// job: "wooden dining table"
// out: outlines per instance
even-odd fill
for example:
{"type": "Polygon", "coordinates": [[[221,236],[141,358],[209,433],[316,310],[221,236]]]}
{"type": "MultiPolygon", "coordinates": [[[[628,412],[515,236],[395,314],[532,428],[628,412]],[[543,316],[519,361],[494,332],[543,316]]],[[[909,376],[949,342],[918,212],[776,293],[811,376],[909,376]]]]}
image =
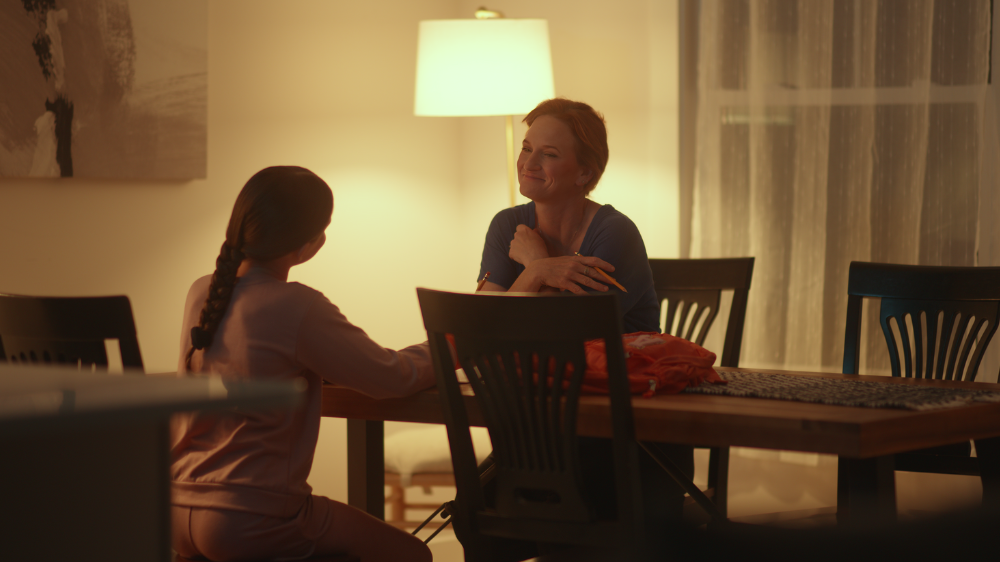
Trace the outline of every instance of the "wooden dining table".
{"type": "MultiPolygon", "coordinates": [[[[847,469],[847,505],[839,506],[838,521],[862,524],[895,520],[896,512],[892,454],[975,439],[1000,436],[1000,402],[985,402],[928,410],[839,406],[788,400],[683,393],[632,398],[635,433],[638,440],[704,446],[735,446],[839,455],[842,470],[847,469]]],[[[404,398],[376,400],[349,389],[327,385],[323,391],[322,416],[348,418],[348,503],[384,519],[384,480],[383,421],[444,424],[443,407],[435,388],[404,398]]],[[[868,381],[889,384],[1000,391],[999,384],[855,375],[748,369],[717,368],[719,372],[747,372],[868,381]]],[[[605,396],[588,395],[580,398],[577,429],[580,436],[611,437],[609,399],[605,396]]],[[[471,388],[463,384],[470,424],[485,425],[471,388]]]]}

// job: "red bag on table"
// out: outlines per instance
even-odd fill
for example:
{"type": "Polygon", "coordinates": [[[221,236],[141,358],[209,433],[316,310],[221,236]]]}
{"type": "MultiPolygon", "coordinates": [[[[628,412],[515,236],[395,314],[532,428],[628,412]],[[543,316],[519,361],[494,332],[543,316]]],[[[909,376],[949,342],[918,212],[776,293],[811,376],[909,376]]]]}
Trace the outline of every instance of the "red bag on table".
{"type": "MultiPolygon", "coordinates": [[[[687,340],[666,334],[654,332],[636,332],[623,335],[623,346],[626,357],[626,365],[631,393],[650,397],[659,391],[674,395],[689,386],[696,386],[705,381],[718,384],[726,384],[712,367],[716,359],[716,354],[687,340]]],[[[584,344],[587,366],[582,385],[582,392],[602,394],[609,394],[606,347],[603,339],[589,341],[584,344]]],[[[446,334],[455,362],[455,368],[460,369],[461,365],[454,356],[455,344],[453,335],[446,334]]],[[[564,377],[564,386],[573,371],[573,365],[567,365],[564,377]]],[[[549,371],[555,369],[554,358],[549,371]]],[[[536,368],[538,360],[534,358],[536,368]]]]}
{"type": "MultiPolygon", "coordinates": [[[[623,335],[623,346],[626,356],[626,364],[631,392],[649,398],[657,392],[675,394],[689,386],[696,386],[706,381],[719,384],[726,384],[712,367],[717,355],[694,343],[671,335],[652,332],[636,332],[623,335]]],[[[587,366],[582,387],[583,392],[608,394],[607,355],[604,340],[593,340],[585,343],[587,366]]]]}

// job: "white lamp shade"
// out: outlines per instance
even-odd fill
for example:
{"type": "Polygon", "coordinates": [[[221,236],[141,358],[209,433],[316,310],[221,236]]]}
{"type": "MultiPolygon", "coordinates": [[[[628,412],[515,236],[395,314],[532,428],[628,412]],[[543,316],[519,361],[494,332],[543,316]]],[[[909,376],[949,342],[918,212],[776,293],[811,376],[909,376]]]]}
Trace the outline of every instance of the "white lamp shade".
{"type": "Polygon", "coordinates": [[[554,91],[547,21],[539,19],[421,20],[419,27],[415,105],[414,114],[420,116],[471,116],[528,114],[540,101],[554,97],[554,91]]]}

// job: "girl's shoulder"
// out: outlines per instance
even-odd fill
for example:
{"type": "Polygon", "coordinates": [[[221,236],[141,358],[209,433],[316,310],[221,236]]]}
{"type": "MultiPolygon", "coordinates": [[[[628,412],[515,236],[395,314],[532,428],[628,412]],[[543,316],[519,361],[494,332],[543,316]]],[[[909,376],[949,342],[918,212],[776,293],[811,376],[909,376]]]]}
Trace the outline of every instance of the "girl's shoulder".
{"type": "Polygon", "coordinates": [[[277,280],[271,282],[248,284],[241,288],[239,282],[236,288],[238,292],[245,293],[246,297],[258,300],[268,301],[278,306],[307,306],[319,299],[326,299],[322,292],[298,282],[288,282],[277,280]]]}
{"type": "Polygon", "coordinates": [[[209,274],[201,277],[197,279],[192,283],[191,290],[193,291],[199,288],[205,288],[206,290],[210,283],[213,274],[209,274]]]}
{"type": "Polygon", "coordinates": [[[190,287],[188,292],[187,299],[189,305],[193,299],[202,302],[207,298],[212,275],[206,275],[195,280],[190,287]]]}
{"type": "Polygon", "coordinates": [[[285,284],[285,291],[290,297],[308,301],[319,299],[328,300],[322,292],[313,288],[298,282],[289,282],[285,284]]]}
{"type": "Polygon", "coordinates": [[[231,316],[240,319],[240,323],[256,334],[266,334],[272,338],[274,332],[287,333],[288,337],[294,337],[304,320],[311,312],[320,308],[328,301],[321,292],[301,283],[276,280],[275,282],[250,284],[242,288],[238,282],[229,307],[231,316]]]}
{"type": "MultiPolygon", "coordinates": [[[[286,282],[278,279],[253,276],[239,278],[233,290],[230,307],[236,305],[251,309],[298,309],[311,307],[317,300],[327,300],[323,293],[306,285],[296,282],[286,282]]],[[[194,281],[189,290],[187,298],[187,306],[200,308],[208,297],[212,275],[206,275],[194,281]]]]}

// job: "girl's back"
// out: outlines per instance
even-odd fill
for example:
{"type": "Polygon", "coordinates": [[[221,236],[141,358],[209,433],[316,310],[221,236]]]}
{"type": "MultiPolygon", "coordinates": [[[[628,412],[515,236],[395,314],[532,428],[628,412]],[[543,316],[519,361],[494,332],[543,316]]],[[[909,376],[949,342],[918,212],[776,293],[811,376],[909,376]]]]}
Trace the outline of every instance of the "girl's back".
{"type": "Polygon", "coordinates": [[[418,539],[360,511],[330,499],[312,495],[307,481],[319,433],[323,381],[355,388],[377,398],[407,395],[433,385],[434,375],[426,343],[396,351],[382,347],[346,319],[339,309],[318,291],[287,280],[289,267],[308,261],[323,245],[333,206],[332,193],[324,181],[304,168],[283,166],[264,169],[249,180],[237,198],[213,275],[196,280],[190,289],[185,307],[179,370],[181,376],[216,375],[225,383],[232,380],[301,380],[304,386],[304,402],[291,410],[196,412],[175,416],[172,430],[172,522],[174,549],[184,556],[214,560],[299,559],[313,554],[348,553],[366,560],[430,560],[430,551],[418,539]]]}

